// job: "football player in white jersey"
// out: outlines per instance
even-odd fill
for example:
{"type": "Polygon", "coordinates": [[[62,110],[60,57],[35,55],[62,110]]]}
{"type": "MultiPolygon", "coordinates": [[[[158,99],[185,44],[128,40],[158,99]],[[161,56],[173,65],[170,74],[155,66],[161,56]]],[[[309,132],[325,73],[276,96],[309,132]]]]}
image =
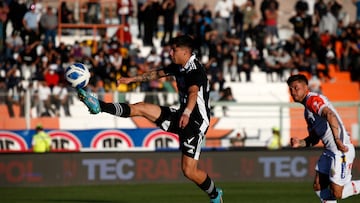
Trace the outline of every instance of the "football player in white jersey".
{"type": "Polygon", "coordinates": [[[355,157],[355,150],[353,145],[341,119],[337,111],[325,96],[314,92],[310,92],[307,78],[303,75],[299,74],[290,76],[287,81],[291,96],[295,102],[301,103],[305,107],[304,114],[307,125],[308,135],[305,139],[291,138],[291,146],[295,148],[302,147],[310,147],[315,145],[321,140],[324,146],[324,150],[318,161],[315,169],[316,171],[313,188],[315,192],[322,202],[337,202],[337,199],[344,199],[350,196],[355,195],[360,193],[360,180],[352,180],[352,175],[351,171],[353,162],[355,157]]]}

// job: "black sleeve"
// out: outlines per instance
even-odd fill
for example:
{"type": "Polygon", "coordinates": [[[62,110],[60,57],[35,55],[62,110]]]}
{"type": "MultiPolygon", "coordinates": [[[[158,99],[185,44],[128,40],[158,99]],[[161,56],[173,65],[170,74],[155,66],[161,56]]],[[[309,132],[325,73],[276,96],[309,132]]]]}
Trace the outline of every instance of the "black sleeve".
{"type": "Polygon", "coordinates": [[[173,75],[177,75],[176,74],[179,70],[179,65],[174,63],[171,63],[171,64],[167,66],[162,69],[167,76],[173,75]]]}
{"type": "Polygon", "coordinates": [[[311,135],[309,136],[304,139],[306,143],[306,147],[311,147],[319,143],[320,140],[319,137],[315,136],[311,136],[311,135]]]}
{"type": "Polygon", "coordinates": [[[187,86],[198,85],[196,86],[201,86],[203,81],[203,76],[202,78],[203,74],[201,70],[200,72],[200,69],[196,69],[196,70],[191,71],[186,77],[185,79],[187,84],[189,85],[187,86]]]}

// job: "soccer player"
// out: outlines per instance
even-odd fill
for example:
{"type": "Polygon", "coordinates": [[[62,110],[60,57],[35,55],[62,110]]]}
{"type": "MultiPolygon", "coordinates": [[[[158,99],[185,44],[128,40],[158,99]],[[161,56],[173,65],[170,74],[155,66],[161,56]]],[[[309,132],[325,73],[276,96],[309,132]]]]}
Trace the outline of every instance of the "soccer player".
{"type": "Polygon", "coordinates": [[[209,92],[210,88],[206,73],[204,68],[193,53],[193,49],[194,41],[190,36],[184,35],[176,37],[172,40],[170,53],[173,63],[167,67],[158,70],[154,70],[134,77],[123,77],[119,79],[118,83],[128,84],[134,82],[145,82],[168,76],[174,76],[176,80],[179,94],[180,106],[178,109],[141,102],[133,104],[119,103],[106,103],[92,96],[82,89],[78,89],[78,93],[79,97],[89,109],[90,113],[95,114],[103,112],[122,117],[142,116],[153,122],[162,129],[166,131],[178,134],[180,141],[180,147],[182,154],[182,158],[181,165],[184,176],[198,185],[198,187],[208,194],[210,202],[217,203],[222,202],[222,190],[216,187],[213,181],[206,172],[198,168],[198,162],[200,155],[202,142],[209,126],[210,119],[209,92]]]}
{"type": "Polygon", "coordinates": [[[287,81],[291,96],[295,102],[301,103],[305,107],[304,114],[308,127],[307,127],[309,135],[305,139],[291,138],[291,146],[295,148],[300,147],[310,147],[315,145],[321,140],[324,145],[324,150],[318,161],[315,169],[316,173],[313,187],[315,192],[322,202],[337,202],[336,199],[344,199],[350,196],[355,195],[360,193],[360,180],[351,180],[352,176],[351,172],[353,161],[355,157],[355,149],[351,142],[350,138],[338,113],[326,97],[320,94],[309,91],[308,80],[304,75],[299,74],[290,76],[287,81]]]}

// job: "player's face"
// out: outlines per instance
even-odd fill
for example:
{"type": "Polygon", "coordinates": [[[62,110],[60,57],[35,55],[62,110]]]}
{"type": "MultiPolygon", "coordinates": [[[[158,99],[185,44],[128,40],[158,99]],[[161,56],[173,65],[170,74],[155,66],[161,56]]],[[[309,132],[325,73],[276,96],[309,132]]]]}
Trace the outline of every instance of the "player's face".
{"type": "Polygon", "coordinates": [[[293,81],[289,86],[289,88],[290,94],[295,102],[299,102],[303,101],[303,100],[306,96],[309,90],[308,91],[308,87],[305,82],[297,81],[293,81]]]}
{"type": "Polygon", "coordinates": [[[182,66],[183,57],[185,53],[185,48],[181,47],[172,46],[169,54],[170,54],[172,61],[176,64],[181,64],[182,66]]]}

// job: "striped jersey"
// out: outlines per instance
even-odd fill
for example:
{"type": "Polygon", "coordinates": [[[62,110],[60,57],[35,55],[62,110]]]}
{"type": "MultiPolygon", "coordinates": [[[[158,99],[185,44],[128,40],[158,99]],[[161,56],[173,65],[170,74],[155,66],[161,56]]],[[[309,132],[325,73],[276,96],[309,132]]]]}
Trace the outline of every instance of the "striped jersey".
{"type": "Polygon", "coordinates": [[[205,69],[201,63],[198,60],[195,55],[192,55],[184,67],[176,64],[172,64],[164,68],[164,72],[168,75],[173,75],[176,79],[179,97],[180,107],[179,111],[183,112],[187,105],[188,99],[188,90],[190,86],[195,85],[199,86],[199,91],[197,97],[197,101],[192,113],[192,118],[201,123],[204,122],[209,126],[210,117],[210,113],[209,96],[210,88],[209,83],[205,69]]]}
{"type": "Polygon", "coordinates": [[[312,136],[317,136],[317,138],[321,139],[324,145],[325,149],[329,150],[333,152],[338,152],[331,129],[328,122],[325,117],[321,117],[322,110],[326,107],[330,108],[335,114],[339,125],[339,136],[343,143],[343,144],[347,145],[351,144],[350,136],[347,132],[343,123],[338,113],[334,107],[327,98],[323,95],[312,92],[309,92],[306,97],[303,103],[305,107],[304,114],[305,119],[307,123],[309,135],[312,136]]]}

